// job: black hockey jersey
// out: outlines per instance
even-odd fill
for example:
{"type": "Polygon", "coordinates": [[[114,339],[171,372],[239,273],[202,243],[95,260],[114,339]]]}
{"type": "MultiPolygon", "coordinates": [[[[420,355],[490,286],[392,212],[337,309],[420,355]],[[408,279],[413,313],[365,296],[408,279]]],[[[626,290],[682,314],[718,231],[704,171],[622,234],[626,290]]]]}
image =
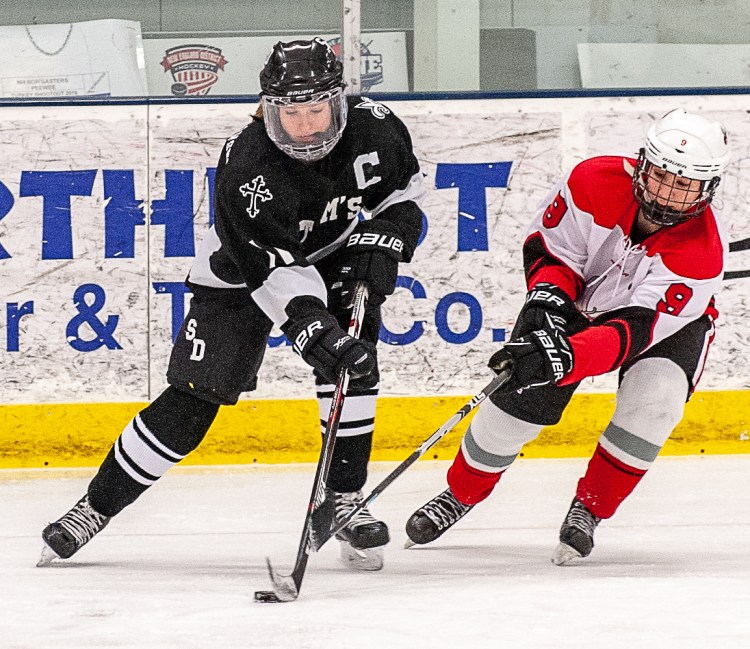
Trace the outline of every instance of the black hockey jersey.
{"type": "Polygon", "coordinates": [[[419,204],[423,195],[422,175],[406,127],[388,108],[365,97],[348,97],[348,118],[341,139],[327,156],[316,162],[304,163],[287,156],[267,136],[263,122],[257,119],[228,139],[222,151],[215,177],[215,221],[201,245],[188,278],[190,283],[217,288],[238,289],[247,288],[256,302],[277,326],[287,320],[285,307],[296,295],[314,295],[326,303],[326,287],[314,264],[341,246],[362,218],[386,219],[398,227],[404,243],[403,261],[410,261],[421,232],[422,214],[419,204]]]}

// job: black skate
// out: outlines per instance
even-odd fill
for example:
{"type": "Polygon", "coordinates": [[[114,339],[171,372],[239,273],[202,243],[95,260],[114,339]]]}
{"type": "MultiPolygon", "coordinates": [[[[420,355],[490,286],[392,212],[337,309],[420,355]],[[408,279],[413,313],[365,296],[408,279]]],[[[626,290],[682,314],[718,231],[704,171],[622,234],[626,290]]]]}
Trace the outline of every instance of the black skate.
{"type": "Polygon", "coordinates": [[[42,533],[42,537],[45,544],[42,554],[37,566],[46,566],[55,558],[67,559],[72,556],[108,524],[110,518],[96,512],[89,504],[88,495],[84,495],[72,509],[61,518],[45,527],[42,533]]]}
{"type": "MultiPolygon", "coordinates": [[[[336,534],[336,538],[341,542],[341,559],[348,567],[358,570],[365,570],[371,571],[383,569],[383,548],[390,540],[389,532],[385,523],[374,518],[365,506],[352,519],[349,523],[336,534]]],[[[337,492],[334,495],[336,521],[340,520],[356,507],[364,499],[361,491],[347,493],[337,492]]]]}
{"type": "Polygon", "coordinates": [[[560,566],[574,559],[588,557],[594,545],[593,537],[595,530],[601,519],[594,515],[575,497],[560,529],[559,544],[552,555],[552,562],[560,566]]]}
{"type": "Polygon", "coordinates": [[[449,488],[419,508],[409,519],[406,525],[406,532],[411,542],[407,542],[406,547],[410,547],[415,544],[426,544],[435,540],[439,537],[472,509],[474,505],[465,505],[457,500],[449,488]]]}

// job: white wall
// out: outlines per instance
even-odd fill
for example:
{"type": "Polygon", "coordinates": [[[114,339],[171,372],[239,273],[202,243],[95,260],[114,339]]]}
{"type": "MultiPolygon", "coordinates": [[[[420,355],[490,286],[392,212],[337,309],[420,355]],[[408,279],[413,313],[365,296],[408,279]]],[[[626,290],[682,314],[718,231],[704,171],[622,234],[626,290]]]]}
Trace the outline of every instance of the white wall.
{"type": "MultiPolygon", "coordinates": [[[[0,364],[3,368],[0,397],[4,403],[145,401],[161,392],[175,322],[186,304],[180,287],[209,221],[209,180],[224,139],[246,123],[255,106],[247,104],[0,108],[0,246],[0,364]],[[150,213],[152,225],[143,224],[150,213]]],[[[532,212],[564,169],[595,153],[633,154],[652,118],[679,104],[723,120],[731,135],[736,160],[722,183],[716,208],[725,217],[732,242],[746,238],[750,229],[750,173],[750,127],[746,96],[669,97],[401,102],[388,103],[409,125],[429,190],[424,207],[429,228],[412,264],[401,267],[405,285],[386,304],[384,322],[391,334],[382,346],[382,386],[385,395],[466,394],[469,387],[486,383],[486,361],[505,331],[510,329],[525,294],[519,250],[532,212]],[[408,343],[403,335],[421,325],[423,333],[408,343]]],[[[700,387],[716,389],[749,388],[750,334],[747,329],[750,278],[728,282],[719,300],[719,334],[700,387]]],[[[268,349],[257,396],[270,398],[308,396],[309,369],[284,345],[268,349]]],[[[750,270],[750,251],[729,254],[729,270],[750,270]]],[[[614,376],[584,384],[583,391],[613,391],[614,376]]]]}

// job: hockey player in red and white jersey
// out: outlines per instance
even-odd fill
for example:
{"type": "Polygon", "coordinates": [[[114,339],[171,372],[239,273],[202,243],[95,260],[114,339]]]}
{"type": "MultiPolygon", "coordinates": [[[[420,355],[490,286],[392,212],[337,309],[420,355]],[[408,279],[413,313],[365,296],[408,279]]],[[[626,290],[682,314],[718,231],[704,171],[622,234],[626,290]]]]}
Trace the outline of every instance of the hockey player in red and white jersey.
{"type": "Polygon", "coordinates": [[[447,477],[449,488],[418,509],[407,522],[406,531],[413,543],[427,543],[436,539],[490,493],[526,443],[536,438],[543,427],[557,423],[582,379],[620,369],[616,411],[600,438],[560,530],[560,542],[551,558],[558,566],[591,553],[595,528],[602,519],[610,518],[643,477],[683,415],[684,407],[699,380],[714,333],[714,296],[720,289],[727,246],[725,237],[710,205],[730,157],[723,125],[677,108],[651,126],[638,159],[616,156],[595,157],[584,161],[555,186],[537,213],[522,249],[528,293],[509,342],[492,356],[488,365],[495,371],[512,368],[512,378],[506,389],[483,403],[467,431],[447,477]]]}

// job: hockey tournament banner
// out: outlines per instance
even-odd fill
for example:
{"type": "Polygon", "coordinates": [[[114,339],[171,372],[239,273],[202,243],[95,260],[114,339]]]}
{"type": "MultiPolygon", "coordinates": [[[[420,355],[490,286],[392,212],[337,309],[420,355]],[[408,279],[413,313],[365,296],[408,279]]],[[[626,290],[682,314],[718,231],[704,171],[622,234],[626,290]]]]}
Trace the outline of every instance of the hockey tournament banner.
{"type": "MultiPolygon", "coordinates": [[[[163,391],[170,348],[189,306],[190,295],[183,283],[198,247],[211,222],[215,166],[225,139],[249,121],[255,104],[0,107],[0,136],[5,154],[0,162],[0,353],[4,432],[0,437],[0,467],[5,457],[13,466],[86,462],[93,465],[136,410],[163,391]],[[46,436],[67,450],[49,458],[46,436]]],[[[652,119],[679,105],[723,121],[731,135],[734,160],[722,182],[715,207],[726,223],[731,245],[723,291],[718,297],[718,333],[691,407],[711,406],[695,419],[701,433],[728,435],[731,452],[742,452],[746,440],[750,350],[747,313],[750,296],[750,174],[750,129],[742,96],[670,97],[417,101],[387,102],[410,129],[427,187],[422,236],[412,263],[401,265],[397,291],[385,304],[380,350],[382,410],[378,414],[379,439],[392,449],[380,459],[396,459],[456,410],[448,400],[473,393],[488,382],[487,358],[507,339],[525,294],[520,250],[531,215],[563,172],[588,156],[600,154],[635,154],[652,119]]],[[[278,450],[278,430],[284,430],[286,450],[304,437],[311,460],[315,456],[317,421],[312,374],[278,330],[272,332],[256,392],[246,394],[238,407],[223,409],[212,438],[217,461],[269,461],[254,445],[263,439],[269,454],[278,450]]],[[[597,424],[612,409],[617,376],[613,374],[584,382],[575,398],[596,404],[597,424]]],[[[570,431],[593,429],[584,409],[571,409],[570,431]]],[[[578,441],[555,435],[555,453],[571,453],[578,441]]],[[[300,459],[292,451],[271,461],[300,459]]]]}
{"type": "MultiPolygon", "coordinates": [[[[166,96],[185,97],[212,95],[257,95],[260,91],[258,74],[274,44],[281,39],[277,36],[177,38],[154,37],[144,39],[149,90],[152,96],[166,96]]],[[[404,32],[362,33],[361,42],[361,92],[409,92],[406,48],[406,37],[404,32]]],[[[332,47],[337,56],[341,57],[341,36],[333,34],[322,36],[332,47]]],[[[315,37],[315,35],[294,35],[280,38],[288,41],[315,37]]]]}
{"type": "Polygon", "coordinates": [[[148,90],[140,22],[108,19],[74,23],[10,26],[0,26],[0,98],[54,98],[148,96],[148,90]]]}

